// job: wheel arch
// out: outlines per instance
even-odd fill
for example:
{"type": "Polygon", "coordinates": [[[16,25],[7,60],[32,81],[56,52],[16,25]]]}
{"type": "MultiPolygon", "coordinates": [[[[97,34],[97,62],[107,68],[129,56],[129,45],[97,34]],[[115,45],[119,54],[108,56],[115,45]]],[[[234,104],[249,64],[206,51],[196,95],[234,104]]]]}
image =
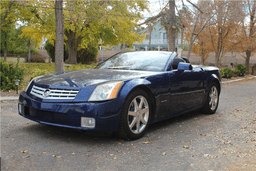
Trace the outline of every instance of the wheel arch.
{"type": "Polygon", "coordinates": [[[206,87],[207,93],[208,93],[211,83],[215,82],[218,86],[219,90],[219,95],[221,91],[221,82],[217,75],[215,74],[211,74],[207,81],[207,89],[206,87]]]}
{"type": "Polygon", "coordinates": [[[151,112],[152,116],[150,121],[151,123],[154,117],[156,106],[156,101],[153,93],[150,87],[148,86],[152,83],[147,80],[143,79],[138,79],[136,80],[132,80],[126,83],[122,89],[121,92],[121,96],[126,97],[122,99],[124,103],[125,101],[130,94],[134,91],[138,89],[142,89],[144,91],[149,95],[150,101],[152,107],[151,112]]]}

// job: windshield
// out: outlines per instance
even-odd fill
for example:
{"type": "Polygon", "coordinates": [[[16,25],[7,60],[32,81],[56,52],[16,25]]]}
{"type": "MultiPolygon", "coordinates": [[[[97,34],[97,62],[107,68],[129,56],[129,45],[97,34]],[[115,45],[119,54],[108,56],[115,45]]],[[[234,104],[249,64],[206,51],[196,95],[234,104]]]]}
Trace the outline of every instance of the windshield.
{"type": "Polygon", "coordinates": [[[96,67],[98,69],[113,69],[132,70],[153,71],[164,71],[164,69],[168,60],[172,53],[170,52],[147,51],[146,51],[144,52],[132,52],[120,53],[114,56],[108,60],[96,67]]]}

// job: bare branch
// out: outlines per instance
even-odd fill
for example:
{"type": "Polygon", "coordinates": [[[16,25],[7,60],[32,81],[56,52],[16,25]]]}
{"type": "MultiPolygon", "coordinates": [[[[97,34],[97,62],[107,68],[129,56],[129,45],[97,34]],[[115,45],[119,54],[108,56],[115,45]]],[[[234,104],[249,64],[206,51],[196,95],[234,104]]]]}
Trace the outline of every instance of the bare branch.
{"type": "Polygon", "coordinates": [[[201,11],[199,12],[203,14],[204,12],[198,7],[189,0],[185,0],[188,2],[199,11],[201,11]]]}
{"type": "Polygon", "coordinates": [[[137,25],[140,26],[149,22],[151,22],[161,17],[166,14],[169,16],[169,14],[165,12],[164,11],[165,8],[167,7],[168,3],[167,3],[165,7],[158,13],[160,14],[158,14],[155,16],[149,18],[142,23],[137,25]]]}

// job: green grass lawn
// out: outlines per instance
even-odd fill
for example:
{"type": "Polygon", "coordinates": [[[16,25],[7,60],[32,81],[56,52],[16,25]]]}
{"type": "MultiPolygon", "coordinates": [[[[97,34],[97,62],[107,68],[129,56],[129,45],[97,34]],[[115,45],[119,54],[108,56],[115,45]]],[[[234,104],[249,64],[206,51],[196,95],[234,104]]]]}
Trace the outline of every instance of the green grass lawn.
{"type": "MultiPolygon", "coordinates": [[[[55,63],[20,63],[19,66],[20,67],[24,69],[25,73],[24,79],[23,84],[22,82],[20,89],[21,87],[25,88],[29,83],[32,78],[42,75],[53,73],[55,73],[55,63]]],[[[71,65],[73,66],[69,67],[69,71],[75,70],[88,69],[93,68],[98,65],[96,64],[98,63],[93,63],[89,65],[83,64],[73,64],[71,65]]],[[[65,71],[67,71],[67,69],[65,66],[65,71]]]]}

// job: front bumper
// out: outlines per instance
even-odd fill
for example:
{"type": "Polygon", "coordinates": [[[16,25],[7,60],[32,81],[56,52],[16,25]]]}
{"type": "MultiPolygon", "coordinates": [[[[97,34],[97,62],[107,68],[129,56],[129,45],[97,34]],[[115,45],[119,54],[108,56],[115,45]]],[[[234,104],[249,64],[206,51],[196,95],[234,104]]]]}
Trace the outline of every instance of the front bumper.
{"type": "Polygon", "coordinates": [[[93,102],[73,103],[75,102],[60,103],[52,102],[54,103],[46,102],[41,102],[34,99],[28,96],[24,91],[20,93],[18,108],[19,114],[24,117],[31,120],[44,124],[63,127],[78,129],[86,130],[103,131],[114,131],[118,130],[119,126],[119,118],[122,107],[123,104],[117,99],[112,100],[103,102],[93,102]],[[96,122],[95,128],[91,128],[81,127],[81,117],[85,117],[94,118],[96,122]]]}

